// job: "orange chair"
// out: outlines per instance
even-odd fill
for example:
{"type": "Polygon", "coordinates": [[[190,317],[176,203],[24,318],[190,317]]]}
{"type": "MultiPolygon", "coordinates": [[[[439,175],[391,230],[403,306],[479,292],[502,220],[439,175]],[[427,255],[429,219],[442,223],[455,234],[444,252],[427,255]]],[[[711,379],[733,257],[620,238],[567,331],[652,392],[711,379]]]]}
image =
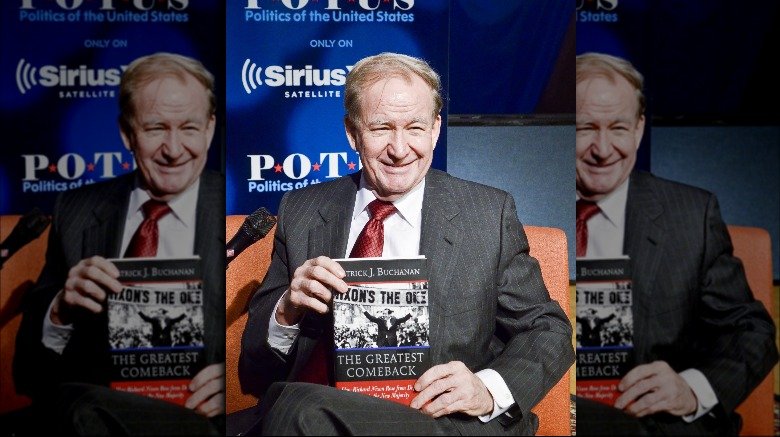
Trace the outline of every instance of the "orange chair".
{"type": "MultiPolygon", "coordinates": [[[[247,304],[253,292],[261,282],[268,268],[272,246],[272,232],[267,237],[250,247],[232,261],[227,271],[226,285],[227,289],[226,364],[226,410],[228,414],[245,409],[256,404],[258,399],[250,394],[242,393],[237,375],[241,336],[245,327],[247,318],[247,304]]],[[[565,234],[559,229],[528,226],[526,230],[531,248],[531,254],[540,261],[544,281],[550,291],[551,297],[559,301],[564,310],[569,314],[568,275],[568,265],[565,234]]],[[[570,411],[569,372],[533,410],[540,418],[539,435],[570,435],[570,411]]],[[[226,216],[226,240],[230,239],[242,224],[245,216],[241,215],[226,216]]]]}
{"type": "MultiPolygon", "coordinates": [[[[258,288],[266,273],[270,263],[275,226],[266,237],[246,249],[237,257],[232,260],[226,272],[226,410],[228,414],[254,406],[258,400],[255,396],[242,392],[238,378],[238,361],[240,353],[242,335],[247,322],[248,314],[248,303],[254,291],[258,288]]],[[[228,215],[226,219],[226,241],[230,241],[244,222],[246,215],[228,215]]]]}
{"type": "MultiPolygon", "coordinates": [[[[30,404],[31,400],[27,397],[16,394],[12,373],[12,364],[15,347],[15,340],[21,319],[20,306],[23,294],[34,285],[44,265],[49,227],[35,240],[21,248],[17,253],[7,260],[0,271],[0,414],[18,410],[30,404]]],[[[5,215],[0,217],[0,241],[4,241],[22,216],[18,215],[5,215]]]]}
{"type": "MultiPolygon", "coordinates": [[[[735,226],[729,225],[728,229],[734,248],[734,255],[741,259],[749,285],[756,299],[761,301],[772,316],[776,316],[777,304],[773,303],[772,288],[772,270],[771,239],[769,233],[765,230],[760,228],[735,226]]],[[[773,410],[774,400],[773,371],[761,383],[737,409],[744,421],[740,435],[774,435],[774,415],[773,410]]]]}
{"type": "MultiPolygon", "coordinates": [[[[566,235],[561,229],[547,227],[524,226],[530,248],[530,255],[539,261],[544,282],[552,298],[558,302],[567,315],[571,320],[571,310],[570,306],[568,257],[566,235]]],[[[554,436],[571,435],[570,407],[571,403],[570,390],[570,371],[561,379],[532,411],[539,416],[539,428],[536,435],[554,436]]]]}

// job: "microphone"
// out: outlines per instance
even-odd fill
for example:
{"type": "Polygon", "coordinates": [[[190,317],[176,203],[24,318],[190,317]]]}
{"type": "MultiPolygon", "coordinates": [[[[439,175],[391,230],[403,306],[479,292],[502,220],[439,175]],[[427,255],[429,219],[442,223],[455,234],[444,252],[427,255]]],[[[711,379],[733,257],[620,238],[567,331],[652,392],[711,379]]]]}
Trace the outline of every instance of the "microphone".
{"type": "Polygon", "coordinates": [[[276,218],[265,209],[261,207],[247,217],[237,232],[226,245],[226,269],[231,261],[247,248],[267,235],[276,223],[276,218]]]}
{"type": "Polygon", "coordinates": [[[4,262],[24,246],[39,237],[45,230],[51,221],[51,219],[40,211],[36,206],[28,213],[22,216],[6,239],[0,245],[0,268],[2,268],[4,262]]]}

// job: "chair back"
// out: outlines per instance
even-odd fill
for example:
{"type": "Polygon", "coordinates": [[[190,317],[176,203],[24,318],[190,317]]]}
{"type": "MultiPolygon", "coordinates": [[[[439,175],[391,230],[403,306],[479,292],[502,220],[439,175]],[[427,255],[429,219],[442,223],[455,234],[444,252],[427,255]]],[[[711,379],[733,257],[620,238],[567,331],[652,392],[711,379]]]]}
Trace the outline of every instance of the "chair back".
{"type": "MultiPolygon", "coordinates": [[[[734,255],[742,261],[748,283],[756,300],[760,300],[773,318],[777,318],[777,304],[773,303],[772,286],[772,268],[771,237],[767,231],[760,228],[728,225],[728,229],[734,249],[734,255]]],[[[773,411],[774,399],[774,381],[773,374],[778,370],[777,365],[748,397],[744,402],[737,407],[737,412],[743,417],[743,425],[740,435],[774,435],[774,415],[773,411]]]]}
{"type": "MultiPolygon", "coordinates": [[[[16,410],[28,405],[32,402],[28,397],[17,394],[12,376],[12,366],[16,336],[21,320],[21,303],[24,293],[32,287],[43,269],[47,244],[48,235],[50,226],[37,238],[23,247],[17,252],[7,259],[0,271],[0,414],[16,410]]],[[[0,219],[0,241],[4,241],[22,216],[18,215],[2,215],[0,219]]]]}
{"type": "MultiPolygon", "coordinates": [[[[238,363],[241,347],[241,338],[248,319],[248,303],[252,295],[262,281],[269,267],[273,244],[274,227],[268,235],[246,249],[238,256],[233,259],[226,270],[226,410],[227,414],[254,406],[258,400],[255,396],[242,392],[238,378],[238,363]]],[[[245,220],[246,215],[227,215],[226,220],[226,241],[233,237],[245,220]]]]}
{"type": "MultiPolygon", "coordinates": [[[[551,298],[558,302],[571,321],[571,316],[567,243],[565,233],[560,229],[548,227],[524,226],[530,248],[530,255],[539,261],[543,279],[551,298]]],[[[532,410],[539,418],[539,428],[536,435],[556,436],[571,435],[571,403],[570,370],[563,377],[532,410]]]]}

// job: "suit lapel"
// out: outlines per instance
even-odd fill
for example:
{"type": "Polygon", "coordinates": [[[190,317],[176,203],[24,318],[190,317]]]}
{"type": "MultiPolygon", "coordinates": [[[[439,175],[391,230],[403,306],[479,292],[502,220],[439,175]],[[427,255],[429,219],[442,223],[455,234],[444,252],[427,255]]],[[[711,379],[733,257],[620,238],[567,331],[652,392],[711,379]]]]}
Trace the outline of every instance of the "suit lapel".
{"type": "Polygon", "coordinates": [[[318,210],[320,223],[311,229],[309,235],[309,247],[308,258],[324,255],[333,258],[344,258],[354,206],[356,193],[359,187],[360,171],[347,178],[340,180],[338,184],[334,185],[334,189],[329,195],[332,201],[324,202],[318,210]]]}
{"type": "MultiPolygon", "coordinates": [[[[629,185],[626,219],[624,246],[624,252],[630,256],[632,269],[632,285],[634,296],[632,307],[634,314],[643,313],[653,298],[653,286],[656,282],[658,268],[663,257],[663,248],[666,235],[662,219],[664,211],[647,179],[651,176],[639,173],[632,173],[629,185]]],[[[643,324],[644,316],[634,317],[634,344],[645,344],[642,338],[646,328],[643,324]]]]}
{"type": "Polygon", "coordinates": [[[92,222],[84,228],[82,258],[99,255],[111,258],[119,257],[121,248],[129,195],[133,187],[134,173],[125,177],[116,178],[106,191],[98,194],[101,198],[92,203],[96,205],[92,212],[92,222]]]}
{"type": "Polygon", "coordinates": [[[448,305],[447,291],[453,288],[451,282],[456,275],[456,266],[457,252],[465,232],[460,222],[454,219],[460,212],[453,195],[447,187],[444,174],[434,170],[430,170],[426,179],[425,193],[423,203],[420,254],[425,255],[428,261],[429,290],[430,332],[433,356],[438,356],[437,345],[441,346],[444,342],[440,340],[443,334],[442,330],[445,310],[448,305]]]}

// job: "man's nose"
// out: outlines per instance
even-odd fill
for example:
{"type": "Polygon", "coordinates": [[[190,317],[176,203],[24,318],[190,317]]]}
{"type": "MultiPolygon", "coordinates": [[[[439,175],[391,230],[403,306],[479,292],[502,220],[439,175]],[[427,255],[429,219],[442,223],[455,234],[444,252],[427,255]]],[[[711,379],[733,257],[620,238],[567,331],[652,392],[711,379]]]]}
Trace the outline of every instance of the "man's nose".
{"type": "Polygon", "coordinates": [[[403,129],[396,129],[391,133],[387,149],[390,157],[397,159],[401,159],[408,155],[410,150],[408,143],[406,139],[406,135],[403,129]]]}
{"type": "Polygon", "coordinates": [[[175,129],[171,129],[166,133],[162,147],[163,154],[167,157],[165,158],[175,159],[182,155],[184,151],[183,143],[182,145],[181,141],[181,137],[175,129]]]}
{"type": "Polygon", "coordinates": [[[606,129],[599,129],[597,134],[594,138],[594,140],[591,146],[592,154],[598,157],[604,158],[610,155],[612,148],[611,139],[609,133],[606,129]]]}

